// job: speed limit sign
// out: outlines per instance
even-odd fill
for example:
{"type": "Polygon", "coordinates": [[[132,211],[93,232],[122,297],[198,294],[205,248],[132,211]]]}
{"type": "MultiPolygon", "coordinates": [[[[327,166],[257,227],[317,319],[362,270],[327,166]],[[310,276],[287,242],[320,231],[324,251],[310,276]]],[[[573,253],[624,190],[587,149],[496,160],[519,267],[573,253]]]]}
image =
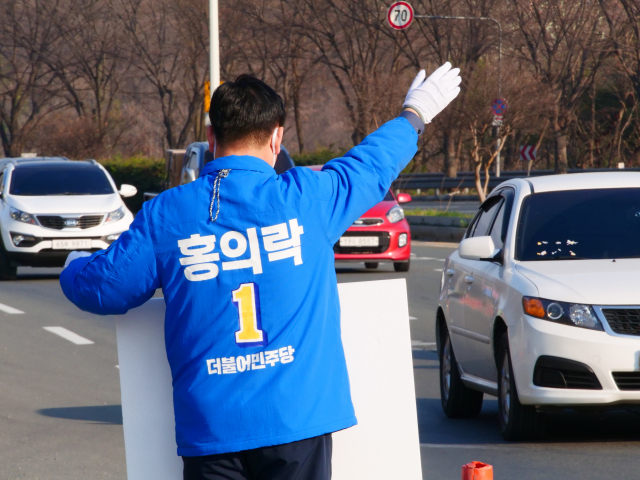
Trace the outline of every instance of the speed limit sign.
{"type": "Polygon", "coordinates": [[[387,15],[388,22],[392,28],[399,30],[409,27],[414,17],[413,9],[409,3],[402,1],[392,4],[387,15]]]}

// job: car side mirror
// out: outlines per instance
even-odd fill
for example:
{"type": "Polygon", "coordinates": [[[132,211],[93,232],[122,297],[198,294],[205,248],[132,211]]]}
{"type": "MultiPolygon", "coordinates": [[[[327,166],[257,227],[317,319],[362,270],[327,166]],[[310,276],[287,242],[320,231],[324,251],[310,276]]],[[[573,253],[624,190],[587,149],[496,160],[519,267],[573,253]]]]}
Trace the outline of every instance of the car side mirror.
{"type": "Polygon", "coordinates": [[[400,204],[408,203],[412,201],[412,199],[411,195],[404,193],[399,193],[397,196],[397,202],[400,204]]]}
{"type": "Polygon", "coordinates": [[[461,258],[471,260],[483,260],[490,259],[496,255],[494,242],[490,236],[483,236],[479,237],[473,237],[462,240],[458,248],[458,253],[461,258]]]}
{"type": "Polygon", "coordinates": [[[120,189],[118,193],[123,197],[126,198],[134,196],[137,192],[137,188],[131,185],[127,184],[122,184],[120,189]]]}

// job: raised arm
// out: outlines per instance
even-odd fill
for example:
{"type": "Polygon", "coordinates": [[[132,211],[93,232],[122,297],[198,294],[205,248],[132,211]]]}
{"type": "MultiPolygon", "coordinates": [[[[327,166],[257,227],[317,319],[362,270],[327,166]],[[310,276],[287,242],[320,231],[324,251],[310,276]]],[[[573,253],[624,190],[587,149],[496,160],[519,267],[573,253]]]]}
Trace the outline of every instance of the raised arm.
{"type": "Polygon", "coordinates": [[[108,249],[99,251],[88,257],[78,258],[72,261],[63,271],[60,277],[60,283],[63,291],[67,298],[81,309],[96,314],[106,315],[111,314],[125,314],[129,309],[139,306],[151,298],[160,284],[157,273],[155,256],[148,224],[148,214],[144,206],[128,229],[108,249]]]}
{"type": "Polygon", "coordinates": [[[341,157],[328,162],[318,174],[320,185],[317,191],[317,197],[321,203],[320,214],[323,218],[326,232],[330,242],[334,243],[357,218],[384,198],[392,183],[417,152],[417,139],[424,129],[424,124],[428,123],[459,94],[461,80],[459,76],[459,69],[452,69],[448,61],[425,80],[426,75],[424,70],[420,71],[413,82],[405,99],[405,111],[397,118],[386,123],[341,157]]]}

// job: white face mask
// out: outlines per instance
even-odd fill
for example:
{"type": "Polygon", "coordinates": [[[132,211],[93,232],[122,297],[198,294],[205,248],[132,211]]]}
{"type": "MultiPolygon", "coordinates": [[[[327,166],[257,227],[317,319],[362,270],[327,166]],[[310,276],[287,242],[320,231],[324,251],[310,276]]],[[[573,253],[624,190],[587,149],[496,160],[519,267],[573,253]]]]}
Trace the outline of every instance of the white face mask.
{"type": "Polygon", "coordinates": [[[279,127],[276,127],[272,136],[272,141],[273,159],[274,157],[272,167],[276,168],[275,167],[276,159],[277,159],[276,148],[276,140],[278,132],[279,127]]]}

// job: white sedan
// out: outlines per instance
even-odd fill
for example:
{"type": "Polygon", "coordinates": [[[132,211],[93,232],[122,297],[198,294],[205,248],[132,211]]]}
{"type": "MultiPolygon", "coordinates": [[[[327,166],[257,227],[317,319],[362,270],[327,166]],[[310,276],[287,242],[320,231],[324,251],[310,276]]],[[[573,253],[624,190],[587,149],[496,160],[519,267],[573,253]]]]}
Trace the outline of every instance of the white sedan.
{"type": "Polygon", "coordinates": [[[440,367],[441,400],[444,411],[448,417],[473,417],[480,412],[484,393],[499,397],[499,427],[506,440],[539,438],[543,435],[546,411],[568,408],[640,404],[640,173],[630,172],[574,174],[510,180],[497,187],[480,208],[458,248],[446,261],[442,277],[436,326],[440,367]]]}

